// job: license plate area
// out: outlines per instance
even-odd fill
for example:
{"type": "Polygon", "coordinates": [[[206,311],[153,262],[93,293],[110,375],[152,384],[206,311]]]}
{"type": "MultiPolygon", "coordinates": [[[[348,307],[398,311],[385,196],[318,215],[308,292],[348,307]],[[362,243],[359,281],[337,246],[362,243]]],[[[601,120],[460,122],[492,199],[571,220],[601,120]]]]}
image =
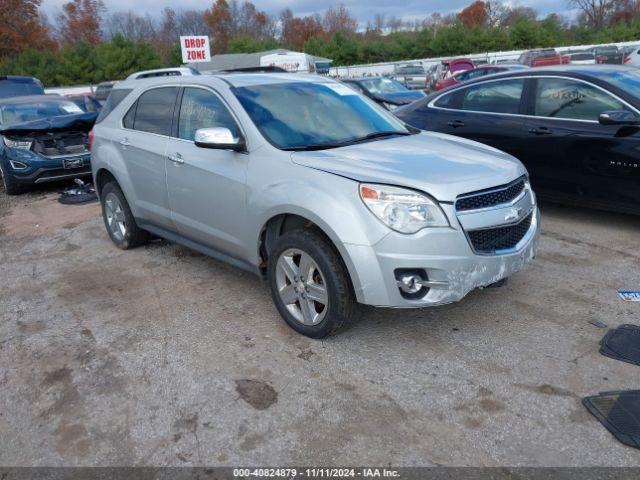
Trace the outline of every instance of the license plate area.
{"type": "Polygon", "coordinates": [[[62,160],[64,170],[65,169],[75,169],[80,168],[84,166],[84,161],[82,157],[79,157],[75,158],[66,158],[62,160]]]}

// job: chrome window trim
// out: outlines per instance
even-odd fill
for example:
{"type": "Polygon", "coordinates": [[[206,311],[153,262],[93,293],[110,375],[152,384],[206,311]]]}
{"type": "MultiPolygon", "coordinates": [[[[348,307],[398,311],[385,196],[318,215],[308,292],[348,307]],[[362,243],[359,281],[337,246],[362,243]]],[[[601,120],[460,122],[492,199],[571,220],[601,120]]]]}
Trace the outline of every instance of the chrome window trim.
{"type": "Polygon", "coordinates": [[[580,82],[596,88],[619,101],[640,116],[640,111],[615,94],[604,88],[591,82],[573,77],[557,75],[529,75],[527,76],[522,76],[494,79],[483,80],[471,85],[461,85],[436,97],[427,104],[428,108],[447,111],[493,115],[528,118],[562,121],[578,122],[596,124],[600,123],[596,120],[591,120],[550,117],[534,115],[491,112],[457,109],[435,106],[436,102],[446,95],[452,94],[460,90],[474,86],[483,85],[487,83],[523,79],[521,80],[548,78],[555,78],[580,82]]]}

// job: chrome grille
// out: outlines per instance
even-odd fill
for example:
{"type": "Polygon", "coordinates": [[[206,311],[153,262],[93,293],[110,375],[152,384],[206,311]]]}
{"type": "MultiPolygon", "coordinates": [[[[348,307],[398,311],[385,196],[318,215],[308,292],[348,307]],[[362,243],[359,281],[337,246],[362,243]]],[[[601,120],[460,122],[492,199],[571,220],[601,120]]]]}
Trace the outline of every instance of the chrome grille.
{"type": "Polygon", "coordinates": [[[514,248],[525,236],[531,226],[534,210],[529,215],[516,224],[500,227],[469,231],[467,233],[470,241],[476,253],[485,254],[493,254],[502,250],[506,250],[514,248]]]}
{"type": "Polygon", "coordinates": [[[521,178],[510,184],[494,188],[489,191],[482,191],[466,194],[458,198],[455,204],[457,212],[486,208],[510,202],[519,196],[525,187],[525,177],[521,178]]]}

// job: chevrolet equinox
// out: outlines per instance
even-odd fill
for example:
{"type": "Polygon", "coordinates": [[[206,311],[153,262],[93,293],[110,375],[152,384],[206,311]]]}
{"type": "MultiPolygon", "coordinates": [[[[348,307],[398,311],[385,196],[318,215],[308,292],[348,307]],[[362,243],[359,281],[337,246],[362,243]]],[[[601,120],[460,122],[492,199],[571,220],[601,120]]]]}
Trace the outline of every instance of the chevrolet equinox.
{"type": "Polygon", "coordinates": [[[353,317],[357,303],[388,307],[426,307],[458,301],[473,289],[500,283],[535,257],[540,213],[524,167],[516,158],[490,147],[456,137],[416,130],[344,84],[315,75],[277,74],[225,74],[123,81],[114,88],[91,135],[93,174],[108,234],[118,248],[127,249],[142,245],[154,234],[267,278],[275,306],[286,322],[299,333],[318,339],[337,332],[353,317]]]}

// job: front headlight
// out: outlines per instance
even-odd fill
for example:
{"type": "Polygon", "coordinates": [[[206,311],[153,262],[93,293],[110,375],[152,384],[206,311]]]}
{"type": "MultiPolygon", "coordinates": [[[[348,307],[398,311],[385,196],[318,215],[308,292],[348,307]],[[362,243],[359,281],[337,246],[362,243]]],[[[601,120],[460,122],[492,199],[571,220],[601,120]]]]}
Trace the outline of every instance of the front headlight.
{"type": "Polygon", "coordinates": [[[437,203],[426,195],[407,189],[383,185],[361,184],[359,190],[361,199],[373,214],[385,224],[392,229],[402,233],[415,233],[426,227],[448,227],[449,223],[444,213],[437,203]]]}
{"type": "Polygon", "coordinates": [[[32,141],[30,140],[16,140],[5,137],[3,139],[6,146],[10,148],[22,149],[23,150],[28,150],[30,149],[32,145],[32,141]]]}

